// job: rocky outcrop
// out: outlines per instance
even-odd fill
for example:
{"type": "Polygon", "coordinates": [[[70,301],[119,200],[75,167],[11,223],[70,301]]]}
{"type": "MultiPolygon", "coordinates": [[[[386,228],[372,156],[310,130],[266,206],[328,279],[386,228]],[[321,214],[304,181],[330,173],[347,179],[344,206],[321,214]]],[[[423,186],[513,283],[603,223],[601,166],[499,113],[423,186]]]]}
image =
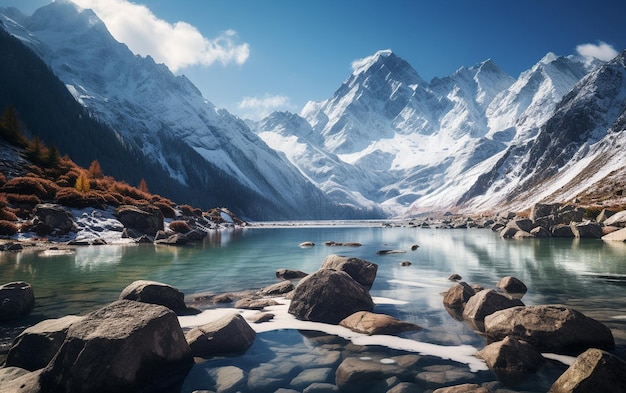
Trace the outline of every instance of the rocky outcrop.
{"type": "Polygon", "coordinates": [[[340,321],[339,325],[343,326],[355,332],[371,335],[375,335],[379,334],[386,335],[392,335],[407,331],[417,331],[423,329],[419,326],[412,323],[400,321],[397,319],[387,315],[374,313],[365,311],[360,311],[351,315],[340,321]]]}
{"type": "Polygon", "coordinates": [[[254,342],[256,335],[254,331],[241,315],[237,314],[228,315],[210,323],[191,329],[185,335],[194,356],[205,357],[213,356],[221,354],[238,353],[243,352],[254,342]]]}
{"type": "Polygon", "coordinates": [[[33,225],[32,230],[40,235],[63,235],[75,229],[75,225],[72,214],[61,205],[47,203],[37,205],[34,211],[35,217],[33,220],[33,225]]]}
{"type": "Polygon", "coordinates": [[[605,349],[612,349],[615,344],[611,331],[603,324],[569,307],[560,305],[545,305],[539,306],[514,307],[495,312],[484,319],[485,334],[493,340],[501,340],[508,336],[514,337],[528,342],[540,350],[561,353],[579,353],[590,347],[605,349]]]}
{"type": "Polygon", "coordinates": [[[479,351],[476,355],[478,358],[483,359],[489,368],[497,375],[499,380],[507,382],[508,385],[513,385],[521,381],[541,368],[545,360],[539,351],[525,341],[518,340],[509,336],[503,340],[489,345],[479,351]]]}
{"type": "Polygon", "coordinates": [[[346,272],[356,281],[362,285],[367,286],[371,286],[373,283],[377,272],[378,266],[374,263],[357,258],[340,256],[338,255],[330,255],[325,258],[320,269],[331,269],[346,272]]]}
{"type": "Polygon", "coordinates": [[[474,329],[480,331],[484,331],[484,321],[487,316],[497,311],[513,307],[525,305],[518,299],[514,299],[504,294],[502,294],[492,289],[488,289],[479,292],[470,298],[467,302],[462,315],[465,321],[474,329]]]}
{"type": "Polygon", "coordinates": [[[188,310],[184,300],[184,294],[179,290],[169,285],[153,281],[143,280],[138,280],[124,288],[119,297],[119,301],[124,299],[165,306],[180,315],[188,314],[188,310]]]}
{"type": "Polygon", "coordinates": [[[193,361],[191,352],[176,316],[171,310],[163,306],[126,300],[120,300],[87,315],[81,320],[72,324],[69,328],[66,337],[57,354],[41,374],[40,381],[42,391],[51,392],[103,392],[140,391],[164,376],[179,375],[183,378],[193,361]]]}
{"type": "Polygon", "coordinates": [[[20,282],[12,282],[0,286],[0,321],[7,321],[21,318],[31,313],[35,304],[34,292],[32,287],[29,283],[18,281],[20,282]]]}
{"type": "Polygon", "coordinates": [[[598,349],[592,348],[579,355],[567,370],[554,382],[548,393],[588,393],[603,392],[626,393],[626,362],[618,357],[607,352],[598,349]]]}
{"type": "Polygon", "coordinates": [[[164,225],[163,216],[160,210],[156,208],[145,207],[141,208],[133,205],[122,205],[115,210],[115,215],[120,222],[127,228],[138,234],[145,234],[153,237],[159,230],[164,230],[164,225]]]}
{"type": "Polygon", "coordinates": [[[322,269],[301,280],[293,292],[293,297],[288,311],[299,319],[336,324],[350,315],[358,311],[372,311],[374,304],[368,291],[345,272],[329,269],[322,269]]]}
{"type": "Polygon", "coordinates": [[[45,320],[24,330],[14,341],[7,355],[5,366],[17,367],[31,371],[34,371],[45,367],[54,357],[64,341],[68,330],[71,324],[81,320],[83,317],[75,316],[67,316],[62,318],[45,320]]]}

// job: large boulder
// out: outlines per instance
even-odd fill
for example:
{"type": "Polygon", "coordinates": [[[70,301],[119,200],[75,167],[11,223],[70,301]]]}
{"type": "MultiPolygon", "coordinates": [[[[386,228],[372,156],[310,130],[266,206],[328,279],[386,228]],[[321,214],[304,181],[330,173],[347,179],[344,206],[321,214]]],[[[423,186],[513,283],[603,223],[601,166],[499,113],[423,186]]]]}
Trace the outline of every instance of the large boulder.
{"type": "Polygon", "coordinates": [[[602,240],[607,241],[619,241],[623,242],[626,241],[626,228],[623,228],[605,235],[601,238],[602,240]]]}
{"type": "Polygon", "coordinates": [[[601,392],[626,393],[626,362],[616,356],[604,351],[598,349],[592,348],[579,355],[566,371],[554,382],[548,393],[590,393],[601,392]]]}
{"type": "Polygon", "coordinates": [[[626,210],[625,210],[614,214],[603,222],[603,224],[607,226],[611,226],[626,227],[626,210]]]}
{"type": "Polygon", "coordinates": [[[417,331],[423,329],[419,326],[412,323],[400,321],[397,319],[387,315],[374,313],[366,311],[359,311],[343,319],[339,324],[353,331],[370,335],[376,335],[380,334],[385,335],[391,335],[407,331],[417,331]]]}
{"type": "Polygon", "coordinates": [[[153,236],[160,230],[164,230],[164,224],[162,212],[157,208],[146,207],[140,208],[133,205],[122,205],[115,210],[115,215],[120,222],[126,227],[137,233],[153,236]]]}
{"type": "Polygon", "coordinates": [[[34,213],[35,217],[33,221],[33,230],[40,235],[49,235],[47,234],[61,235],[65,234],[75,229],[75,225],[72,214],[61,205],[47,203],[43,204],[38,204],[35,208],[34,213]]]}
{"type": "Polygon", "coordinates": [[[603,324],[569,307],[561,305],[544,305],[509,308],[496,312],[486,317],[484,322],[485,332],[490,339],[501,340],[509,335],[528,342],[542,351],[551,351],[559,353],[579,353],[591,347],[595,347],[603,349],[612,349],[615,344],[611,331],[603,324]]]}
{"type": "Polygon", "coordinates": [[[132,283],[122,290],[118,300],[131,300],[146,303],[162,305],[170,309],[180,315],[187,313],[187,307],[184,301],[184,293],[173,287],[163,283],[146,280],[137,280],[132,283]]]}
{"type": "Polygon", "coordinates": [[[525,341],[519,340],[512,337],[506,337],[504,340],[490,344],[475,354],[477,357],[484,360],[488,367],[497,375],[500,380],[512,385],[524,379],[529,375],[539,370],[542,366],[545,360],[539,351],[525,341]]]}
{"type": "Polygon", "coordinates": [[[471,297],[475,295],[475,291],[470,285],[465,282],[458,282],[451,286],[449,290],[444,293],[443,300],[444,305],[448,307],[462,310],[467,302],[471,297]]]}
{"type": "Polygon", "coordinates": [[[576,222],[572,222],[570,225],[573,233],[576,238],[593,238],[597,239],[602,238],[603,234],[603,230],[601,226],[597,223],[591,222],[584,222],[580,223],[576,222]]]}
{"type": "Polygon", "coordinates": [[[191,351],[175,314],[169,309],[162,306],[125,300],[115,302],[85,316],[82,320],[74,323],[69,327],[66,337],[57,354],[41,374],[40,381],[42,392],[104,392],[141,391],[160,379],[174,375],[184,378],[193,361],[191,351]]]}
{"type": "Polygon", "coordinates": [[[278,269],[276,272],[276,277],[282,280],[297,280],[306,277],[308,274],[304,272],[298,270],[284,269],[278,269]]]}
{"type": "Polygon", "coordinates": [[[562,205],[560,203],[548,204],[537,203],[532,206],[529,217],[532,221],[536,221],[537,219],[556,215],[562,205]]]}
{"type": "Polygon", "coordinates": [[[256,335],[254,331],[241,315],[237,314],[231,314],[223,317],[217,320],[192,329],[185,334],[187,340],[194,356],[207,357],[221,354],[238,353],[244,352],[254,342],[256,335]]]}
{"type": "Polygon", "coordinates": [[[358,258],[335,255],[330,255],[325,258],[320,269],[332,269],[346,272],[348,274],[356,281],[362,285],[371,286],[375,279],[378,266],[371,262],[358,258]]]}
{"type": "Polygon", "coordinates": [[[30,371],[34,371],[45,367],[52,359],[56,354],[65,339],[68,330],[71,324],[81,320],[83,317],[75,316],[68,316],[58,319],[48,319],[26,329],[15,339],[7,355],[5,366],[19,367],[30,371]]]}
{"type": "Polygon", "coordinates": [[[303,279],[294,290],[289,312],[299,319],[336,324],[348,316],[358,311],[372,311],[374,304],[368,291],[345,272],[328,269],[322,269],[303,279]]]}
{"type": "Polygon", "coordinates": [[[479,292],[470,298],[467,302],[462,314],[465,321],[474,329],[480,331],[484,331],[484,321],[487,316],[497,311],[518,306],[525,306],[519,299],[514,299],[504,294],[498,292],[492,289],[488,289],[479,292]]]}
{"type": "Polygon", "coordinates": [[[21,318],[31,313],[35,304],[34,292],[32,287],[29,283],[18,281],[20,282],[12,282],[0,286],[0,321],[7,321],[21,318]]]}

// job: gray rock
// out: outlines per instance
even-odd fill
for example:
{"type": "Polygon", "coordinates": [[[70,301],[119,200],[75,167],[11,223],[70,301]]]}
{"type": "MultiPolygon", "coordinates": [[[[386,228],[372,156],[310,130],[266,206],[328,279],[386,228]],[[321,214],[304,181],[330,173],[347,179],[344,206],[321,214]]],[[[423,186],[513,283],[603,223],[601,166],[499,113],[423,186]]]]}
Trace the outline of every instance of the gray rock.
{"type": "Polygon", "coordinates": [[[577,223],[573,222],[570,224],[573,233],[576,238],[593,238],[598,239],[602,238],[603,234],[602,228],[599,224],[591,222],[577,223]]]}
{"type": "Polygon", "coordinates": [[[385,335],[391,335],[407,331],[417,331],[423,329],[419,326],[412,323],[400,321],[390,316],[382,314],[378,314],[366,311],[359,311],[342,320],[339,324],[355,332],[371,335],[376,335],[380,334],[385,335]]]}
{"type": "Polygon", "coordinates": [[[477,357],[484,360],[488,367],[497,375],[499,380],[503,381],[509,385],[513,385],[525,379],[531,374],[539,370],[542,366],[545,360],[541,354],[531,345],[524,341],[520,341],[510,336],[501,341],[490,344],[481,350],[476,355],[477,357]]]}
{"type": "Polygon", "coordinates": [[[304,272],[298,270],[284,269],[278,269],[276,272],[276,277],[282,280],[295,280],[303,278],[307,276],[308,274],[304,272]]]}
{"type": "Polygon", "coordinates": [[[0,386],[4,386],[10,382],[24,375],[29,374],[30,371],[22,368],[6,365],[0,368],[0,386]]]}
{"type": "Polygon", "coordinates": [[[306,369],[302,371],[295,377],[290,381],[290,386],[295,389],[301,390],[310,385],[314,383],[325,383],[329,381],[334,374],[334,370],[331,368],[326,367],[322,368],[316,368],[306,369]]]}
{"type": "Polygon", "coordinates": [[[41,388],[40,381],[40,376],[43,370],[41,369],[36,371],[27,373],[17,377],[13,380],[4,382],[3,380],[0,386],[0,391],[3,393],[48,393],[41,388]]]}
{"type": "Polygon", "coordinates": [[[185,334],[187,340],[194,356],[207,357],[220,354],[237,353],[243,352],[249,348],[255,340],[256,334],[255,332],[240,314],[232,314],[209,323],[192,329],[185,334]]]}
{"type": "Polygon", "coordinates": [[[209,371],[208,374],[214,382],[214,385],[217,392],[230,393],[234,393],[241,390],[245,386],[246,380],[244,371],[238,367],[232,366],[224,366],[209,371]]]}
{"type": "Polygon", "coordinates": [[[477,384],[466,383],[468,384],[464,384],[447,387],[437,389],[432,392],[434,393],[490,393],[490,390],[477,384]]]}
{"type": "Polygon", "coordinates": [[[131,300],[146,303],[161,305],[167,307],[178,314],[183,314],[187,313],[187,307],[184,301],[184,293],[176,288],[166,284],[158,282],[146,280],[137,280],[123,289],[118,300],[131,300]]]}
{"type": "Polygon", "coordinates": [[[57,354],[41,374],[40,381],[42,391],[51,392],[87,392],[140,391],[162,377],[175,375],[183,379],[193,362],[192,355],[176,316],[170,309],[162,306],[126,300],[120,300],[87,315],[83,319],[72,324],[68,330],[66,337],[57,354]]]}
{"type": "Polygon", "coordinates": [[[623,242],[626,241],[626,228],[623,228],[616,231],[615,231],[603,236],[601,239],[605,241],[619,241],[623,242]]]}
{"type": "Polygon", "coordinates": [[[542,305],[510,308],[493,313],[485,318],[485,332],[487,336],[495,340],[501,340],[508,336],[512,336],[518,339],[526,341],[542,351],[553,351],[559,353],[577,353],[591,347],[606,349],[612,349],[615,344],[611,331],[603,324],[569,307],[561,305],[542,305]]]}
{"type": "Polygon", "coordinates": [[[533,222],[540,218],[556,215],[562,205],[560,203],[548,204],[537,203],[531,207],[530,218],[533,222]]]}
{"type": "Polygon", "coordinates": [[[547,229],[543,226],[537,226],[530,231],[530,234],[537,238],[543,238],[550,237],[552,236],[549,230],[547,229]]]}
{"type": "Polygon", "coordinates": [[[82,320],[83,317],[75,316],[67,316],[62,318],[45,320],[24,330],[15,340],[7,355],[5,366],[19,367],[30,371],[34,371],[45,367],[54,357],[64,341],[68,330],[72,323],[82,320]]]}
{"type": "Polygon", "coordinates": [[[378,267],[376,264],[362,259],[335,255],[328,255],[325,259],[320,269],[332,269],[345,272],[353,278],[354,280],[362,285],[371,286],[375,279],[378,267]]]}
{"type": "Polygon", "coordinates": [[[242,309],[257,310],[261,310],[265,308],[265,307],[279,305],[280,303],[275,300],[271,299],[261,298],[262,299],[254,298],[244,298],[237,301],[234,306],[236,308],[242,309]]]}
{"type": "Polygon", "coordinates": [[[513,299],[503,294],[497,292],[494,290],[490,289],[481,291],[474,295],[467,302],[462,315],[465,321],[467,321],[471,327],[479,331],[483,331],[485,317],[497,311],[512,307],[525,305],[518,299],[513,299]]]}
{"type": "Polygon", "coordinates": [[[407,382],[401,382],[386,392],[389,393],[419,393],[422,391],[419,387],[419,386],[413,383],[407,382]]]}
{"type": "Polygon", "coordinates": [[[342,392],[361,392],[366,391],[373,385],[394,376],[400,377],[405,380],[411,379],[411,371],[395,364],[384,364],[374,360],[366,360],[353,357],[345,359],[339,366],[336,371],[336,376],[335,383],[342,392]]]}
{"type": "Polygon", "coordinates": [[[447,291],[443,295],[443,302],[444,306],[451,316],[458,320],[463,320],[462,313],[467,302],[476,292],[470,285],[465,282],[457,282],[447,291]]]}
{"type": "Polygon", "coordinates": [[[333,384],[329,383],[313,383],[307,387],[301,392],[304,393],[338,393],[340,392],[339,387],[333,384]]]}
{"type": "Polygon", "coordinates": [[[358,311],[372,311],[374,304],[368,291],[345,272],[328,269],[323,269],[303,279],[295,289],[288,312],[294,315],[299,319],[336,324],[348,316],[358,311]]]}
{"type": "Polygon", "coordinates": [[[262,323],[267,322],[273,319],[275,315],[271,313],[260,313],[255,315],[248,318],[248,321],[252,323],[262,323]]]}
{"type": "Polygon", "coordinates": [[[126,227],[139,234],[144,234],[153,236],[160,230],[164,229],[163,215],[158,208],[141,208],[131,205],[122,205],[115,210],[115,215],[120,222],[126,227]]]}
{"type": "Polygon", "coordinates": [[[35,300],[33,288],[29,283],[19,281],[5,284],[0,287],[0,321],[5,321],[19,319],[31,313],[35,304],[35,300]]]}
{"type": "Polygon", "coordinates": [[[596,218],[596,221],[599,223],[603,223],[609,218],[615,214],[616,212],[611,210],[605,209],[603,209],[596,218]]]}
{"type": "Polygon", "coordinates": [[[573,238],[574,234],[570,225],[560,224],[551,228],[551,232],[553,236],[558,237],[562,237],[573,238]]]}
{"type": "Polygon", "coordinates": [[[616,356],[604,351],[597,349],[589,349],[577,357],[571,366],[554,382],[548,393],[590,393],[601,392],[626,393],[626,362],[616,356]]]}
{"type": "Polygon", "coordinates": [[[511,276],[507,276],[500,279],[496,286],[496,287],[515,298],[522,298],[527,291],[527,287],[522,281],[515,277],[511,276]]]}
{"type": "Polygon", "coordinates": [[[75,229],[75,225],[72,214],[62,206],[55,204],[45,203],[36,205],[34,212],[35,217],[34,222],[34,231],[41,235],[53,234],[58,235],[63,235],[75,229]]]}
{"type": "Polygon", "coordinates": [[[293,284],[289,281],[283,281],[261,289],[261,294],[265,296],[278,295],[284,294],[290,292],[295,288],[293,284]]]}

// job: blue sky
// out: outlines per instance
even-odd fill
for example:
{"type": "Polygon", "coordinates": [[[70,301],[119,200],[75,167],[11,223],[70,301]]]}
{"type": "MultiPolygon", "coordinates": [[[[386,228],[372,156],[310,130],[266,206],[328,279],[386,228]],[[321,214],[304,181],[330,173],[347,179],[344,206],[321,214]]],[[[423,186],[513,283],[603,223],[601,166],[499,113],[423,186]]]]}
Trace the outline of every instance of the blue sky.
{"type": "MultiPolygon", "coordinates": [[[[490,58],[501,68],[515,77],[538,61],[548,52],[566,56],[580,51],[606,57],[626,48],[626,31],[623,23],[626,12],[626,2],[622,0],[526,0],[514,1],[492,0],[445,0],[431,1],[409,0],[146,0],[75,0],[81,7],[94,9],[117,39],[125,43],[136,53],[152,55],[157,61],[166,63],[176,74],[185,74],[212,103],[242,117],[257,118],[273,110],[299,111],[308,100],[320,101],[330,97],[351,72],[351,62],[371,55],[380,49],[390,49],[410,63],[424,79],[448,76],[461,66],[470,66],[490,58]]],[[[0,0],[0,6],[14,6],[28,14],[51,0],[0,0]]]]}

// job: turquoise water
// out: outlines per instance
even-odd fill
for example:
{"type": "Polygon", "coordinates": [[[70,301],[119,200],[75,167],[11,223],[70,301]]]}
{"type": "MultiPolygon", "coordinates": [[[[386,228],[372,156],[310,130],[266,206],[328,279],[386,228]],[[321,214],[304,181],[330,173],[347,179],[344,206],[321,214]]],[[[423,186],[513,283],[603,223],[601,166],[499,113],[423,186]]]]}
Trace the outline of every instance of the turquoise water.
{"type": "MultiPolygon", "coordinates": [[[[147,279],[167,283],[189,294],[206,291],[217,293],[261,288],[276,282],[276,269],[287,268],[311,272],[317,270],[327,255],[336,254],[359,257],[378,264],[377,279],[371,289],[372,296],[396,299],[407,303],[379,305],[374,309],[422,326],[425,330],[404,335],[412,339],[440,345],[471,345],[481,349],[485,341],[465,325],[451,317],[442,306],[441,295],[452,283],[446,279],[452,273],[460,274],[466,282],[490,288],[503,276],[514,275],[528,285],[529,291],[522,300],[527,304],[567,304],[607,324],[613,330],[620,352],[626,344],[626,302],[623,295],[626,284],[626,244],[582,239],[554,239],[504,240],[490,230],[466,229],[452,230],[374,226],[332,226],[322,227],[303,226],[299,227],[271,227],[219,232],[212,235],[201,244],[185,247],[144,245],[118,246],[93,246],[76,249],[75,253],[67,255],[46,255],[34,252],[0,253],[0,282],[27,281],[34,286],[37,306],[30,320],[58,317],[69,314],[83,314],[115,300],[124,287],[136,279],[147,279]],[[330,240],[338,242],[360,242],[362,247],[329,247],[322,244],[330,240]],[[398,254],[376,255],[381,248],[406,251],[398,254]],[[302,248],[298,245],[306,240],[316,243],[314,247],[302,248]],[[411,261],[411,266],[400,266],[401,261],[411,261]],[[416,251],[410,251],[413,244],[419,245],[416,251]]],[[[263,352],[256,346],[275,340],[274,333],[260,334],[250,353],[263,352]]],[[[305,349],[311,346],[309,340],[292,336],[288,340],[295,340],[305,349]]],[[[202,388],[191,383],[193,389],[202,388]]]]}

